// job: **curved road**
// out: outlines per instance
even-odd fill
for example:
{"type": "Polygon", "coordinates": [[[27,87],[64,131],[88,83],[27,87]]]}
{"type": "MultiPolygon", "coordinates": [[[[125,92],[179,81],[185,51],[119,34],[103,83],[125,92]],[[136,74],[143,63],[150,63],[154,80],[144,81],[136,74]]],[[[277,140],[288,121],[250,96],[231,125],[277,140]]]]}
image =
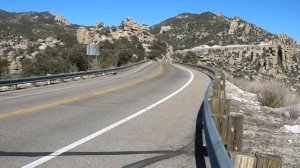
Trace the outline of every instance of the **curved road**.
{"type": "Polygon", "coordinates": [[[191,70],[186,70],[172,64],[160,62],[151,62],[118,75],[79,81],[62,84],[29,89],[0,93],[0,167],[64,167],[101,167],[105,168],[124,167],[195,167],[195,161],[193,152],[195,128],[197,113],[201,104],[205,90],[209,82],[209,77],[199,72],[191,70]]]}

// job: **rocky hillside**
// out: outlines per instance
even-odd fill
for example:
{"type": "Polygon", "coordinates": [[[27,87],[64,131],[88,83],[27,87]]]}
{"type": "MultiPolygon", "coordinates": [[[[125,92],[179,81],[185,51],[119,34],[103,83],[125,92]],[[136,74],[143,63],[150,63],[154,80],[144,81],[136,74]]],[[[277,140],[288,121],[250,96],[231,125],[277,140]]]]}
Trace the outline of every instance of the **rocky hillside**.
{"type": "Polygon", "coordinates": [[[232,19],[224,16],[221,14],[214,14],[210,12],[199,14],[194,14],[184,13],[177,16],[169,19],[163,22],[152,27],[151,32],[156,35],[160,39],[165,41],[174,47],[175,50],[192,48],[197,46],[204,45],[220,45],[222,46],[238,44],[259,44],[264,41],[268,42],[270,39],[274,39],[276,36],[252,24],[245,21],[239,17],[236,17],[232,19]]]}
{"type": "MultiPolygon", "coordinates": [[[[208,12],[201,14],[191,14],[185,13],[169,19],[159,24],[152,27],[151,32],[156,35],[158,39],[164,41],[173,46],[176,58],[181,59],[185,57],[187,53],[192,53],[198,57],[198,64],[207,64],[211,66],[221,68],[231,73],[236,76],[251,79],[257,79],[274,77],[285,81],[295,85],[299,85],[300,69],[300,51],[299,44],[289,36],[285,35],[278,35],[272,34],[260,28],[253,24],[247,22],[239,17],[231,18],[226,17],[221,14],[215,14],[208,12]]],[[[189,58],[192,55],[188,54],[189,58]]]]}
{"type": "Polygon", "coordinates": [[[64,44],[72,45],[77,43],[76,38],[76,31],[79,26],[71,24],[62,16],[56,16],[48,12],[32,12],[12,13],[0,10],[0,56],[1,62],[5,61],[6,69],[1,69],[1,73],[12,75],[21,73],[22,67],[22,61],[26,59],[32,60],[39,54],[43,52],[48,48],[52,48],[69,47],[64,44]]]}
{"type": "Polygon", "coordinates": [[[55,36],[59,33],[64,32],[75,34],[76,30],[79,26],[77,25],[72,25],[62,16],[56,16],[48,12],[30,12],[16,13],[12,13],[0,10],[0,33],[3,35],[8,35],[21,36],[31,41],[36,41],[39,39],[44,39],[50,36],[55,36]]]}
{"type": "Polygon", "coordinates": [[[239,45],[217,46],[201,46],[190,49],[181,50],[177,50],[176,53],[180,55],[186,55],[189,51],[197,55],[199,64],[206,64],[210,66],[220,68],[230,73],[236,77],[246,78],[251,80],[256,79],[263,79],[276,78],[292,84],[299,86],[300,68],[300,50],[293,45],[289,45],[280,43],[273,43],[271,44],[249,45],[239,45]]]}
{"type": "Polygon", "coordinates": [[[127,17],[125,21],[118,27],[113,26],[111,27],[104,27],[104,23],[102,22],[97,23],[95,27],[80,27],[77,31],[77,39],[80,44],[98,44],[106,40],[110,41],[112,44],[114,40],[117,40],[121,38],[131,39],[133,37],[137,37],[140,42],[143,43],[144,49],[148,50],[149,45],[156,40],[156,38],[153,34],[152,35],[148,26],[144,24],[141,25],[136,22],[129,17],[127,17]]]}
{"type": "MultiPolygon", "coordinates": [[[[168,60],[173,55],[176,59],[202,64],[207,64],[216,67],[222,68],[236,76],[251,79],[257,79],[275,77],[299,86],[300,70],[300,48],[298,43],[290,37],[286,35],[277,35],[270,33],[255,25],[247,22],[239,17],[229,18],[220,14],[214,14],[210,12],[199,14],[194,14],[184,13],[169,19],[150,28],[144,24],[139,24],[129,17],[119,26],[106,27],[103,22],[97,23],[95,27],[87,27],[70,24],[63,16],[56,16],[48,12],[37,12],[9,13],[0,9],[0,74],[17,74],[21,73],[24,60],[28,64],[27,68],[37,63],[33,60],[41,60],[45,65],[59,65],[62,70],[58,72],[53,70],[49,71],[55,73],[82,70],[86,70],[87,65],[87,61],[85,57],[85,45],[90,44],[99,44],[102,51],[100,56],[103,60],[96,60],[96,64],[105,63],[100,67],[107,67],[115,65],[116,61],[120,65],[129,62],[139,61],[147,57],[152,59],[163,58],[164,54],[168,60]],[[56,62],[46,63],[43,57],[53,57],[56,62]],[[122,58],[124,61],[118,62],[117,58],[122,58]],[[7,69],[3,71],[3,65],[6,65],[7,69]]],[[[29,75],[34,71],[42,71],[39,69],[32,69],[25,74],[29,75]]],[[[49,72],[47,67],[41,70],[47,69],[43,73],[49,72]]]]}
{"type": "Polygon", "coordinates": [[[153,44],[160,44],[155,42],[156,38],[151,32],[147,25],[137,23],[129,17],[119,26],[105,27],[103,22],[97,23],[95,27],[80,26],[71,24],[62,16],[56,16],[48,12],[34,12],[12,13],[0,10],[0,77],[9,78],[13,75],[19,76],[20,74],[24,76],[41,75],[49,73],[56,73],[87,70],[87,66],[95,68],[115,66],[119,66],[128,62],[135,62],[144,59],[146,52],[150,52],[151,49],[157,51],[151,55],[162,55],[163,50],[153,44]],[[85,54],[85,48],[87,44],[99,44],[102,51],[100,56],[89,63],[85,54]],[[86,64],[94,64],[89,66],[86,64]]]}

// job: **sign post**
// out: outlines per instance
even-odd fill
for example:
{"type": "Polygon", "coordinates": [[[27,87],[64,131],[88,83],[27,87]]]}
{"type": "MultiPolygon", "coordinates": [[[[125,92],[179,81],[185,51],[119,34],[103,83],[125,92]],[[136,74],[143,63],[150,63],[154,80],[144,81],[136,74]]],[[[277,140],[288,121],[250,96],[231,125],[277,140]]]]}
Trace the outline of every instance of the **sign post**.
{"type": "Polygon", "coordinates": [[[90,61],[89,57],[92,56],[96,56],[98,64],[99,64],[98,60],[99,52],[99,45],[95,44],[91,44],[87,45],[87,50],[88,64],[88,70],[90,70],[89,66],[90,62],[90,61]]]}

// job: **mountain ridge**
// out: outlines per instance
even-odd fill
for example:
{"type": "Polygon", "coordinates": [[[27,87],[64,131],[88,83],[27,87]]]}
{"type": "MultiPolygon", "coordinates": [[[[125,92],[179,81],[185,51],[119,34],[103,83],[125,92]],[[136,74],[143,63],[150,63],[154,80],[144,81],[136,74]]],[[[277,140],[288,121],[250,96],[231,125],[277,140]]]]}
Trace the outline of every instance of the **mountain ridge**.
{"type": "Polygon", "coordinates": [[[258,44],[266,39],[272,39],[276,38],[276,35],[269,32],[255,25],[256,24],[249,23],[239,17],[231,18],[224,16],[221,14],[215,14],[211,12],[205,12],[200,14],[182,13],[174,17],[168,19],[160,23],[153,26],[151,32],[159,38],[164,41],[165,41],[177,49],[183,49],[190,48],[202,45],[222,45],[245,44],[258,44]],[[162,33],[162,28],[168,27],[166,26],[170,26],[169,30],[162,33]]]}
{"type": "MultiPolygon", "coordinates": [[[[6,47],[18,43],[25,43],[23,48],[29,48],[33,46],[42,52],[47,46],[56,47],[65,42],[57,35],[62,33],[66,34],[73,39],[77,38],[77,42],[74,41],[70,44],[83,45],[94,43],[101,43],[107,40],[113,43],[115,39],[124,38],[129,39],[137,37],[147,53],[151,52],[151,43],[154,41],[161,41],[168,44],[168,57],[173,57],[176,59],[182,60],[189,51],[197,55],[196,61],[200,64],[206,64],[224,69],[243,77],[254,79],[271,76],[288,81],[292,81],[292,77],[295,83],[299,82],[300,69],[299,64],[300,60],[299,55],[300,47],[296,40],[286,35],[279,35],[273,34],[253,24],[246,21],[239,17],[229,18],[220,13],[205,12],[200,14],[192,13],[181,13],[152,26],[150,28],[146,25],[137,23],[133,20],[128,18],[119,26],[104,27],[104,23],[100,22],[93,26],[81,26],[69,23],[63,16],[56,16],[49,12],[33,12],[11,13],[0,10],[0,14],[6,17],[0,17],[0,54],[4,52],[10,58],[9,63],[14,64],[18,63],[17,67],[21,67],[20,62],[21,58],[16,51],[13,55],[10,51],[12,49],[18,50],[19,48],[14,46],[6,47]],[[254,47],[224,47],[220,49],[208,48],[200,50],[196,48],[203,45],[212,46],[249,45],[254,47]]],[[[25,51],[25,58],[29,55],[30,59],[34,59],[35,53],[25,51]]]]}

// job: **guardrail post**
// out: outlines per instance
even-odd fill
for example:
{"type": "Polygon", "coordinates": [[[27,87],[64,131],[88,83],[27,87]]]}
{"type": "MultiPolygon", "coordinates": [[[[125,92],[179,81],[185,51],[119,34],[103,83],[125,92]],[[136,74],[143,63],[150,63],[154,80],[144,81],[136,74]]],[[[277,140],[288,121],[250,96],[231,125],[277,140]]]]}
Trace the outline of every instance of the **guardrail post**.
{"type": "Polygon", "coordinates": [[[226,115],[212,114],[212,116],[214,120],[216,127],[219,133],[223,143],[225,144],[223,145],[227,145],[228,133],[227,134],[228,129],[227,131],[228,120],[228,116],[226,115]]]}
{"type": "Polygon", "coordinates": [[[282,166],[282,158],[278,156],[265,154],[261,154],[257,153],[256,155],[257,159],[257,164],[256,168],[281,168],[282,166]]]}
{"type": "Polygon", "coordinates": [[[31,87],[36,87],[36,82],[32,82],[31,85],[31,87]]]}
{"type": "Polygon", "coordinates": [[[17,84],[13,84],[15,85],[12,85],[12,90],[17,90],[17,84]]]}
{"type": "Polygon", "coordinates": [[[228,115],[230,111],[230,100],[228,99],[223,98],[215,99],[217,98],[213,98],[209,100],[210,108],[213,114],[228,115]]]}
{"type": "Polygon", "coordinates": [[[243,143],[243,115],[239,114],[229,114],[228,121],[228,125],[227,129],[228,134],[227,145],[227,150],[230,151],[240,152],[242,151],[243,143]]]}
{"type": "Polygon", "coordinates": [[[230,156],[232,161],[233,161],[233,164],[235,168],[256,168],[257,158],[253,155],[244,154],[240,152],[230,152],[230,156]]]}

